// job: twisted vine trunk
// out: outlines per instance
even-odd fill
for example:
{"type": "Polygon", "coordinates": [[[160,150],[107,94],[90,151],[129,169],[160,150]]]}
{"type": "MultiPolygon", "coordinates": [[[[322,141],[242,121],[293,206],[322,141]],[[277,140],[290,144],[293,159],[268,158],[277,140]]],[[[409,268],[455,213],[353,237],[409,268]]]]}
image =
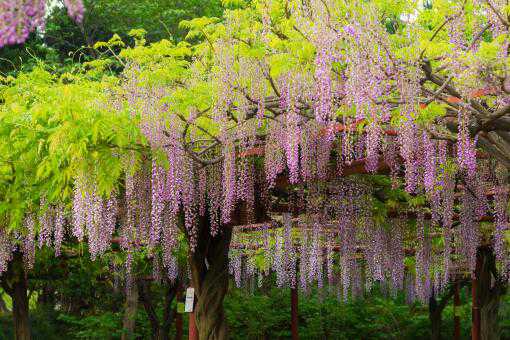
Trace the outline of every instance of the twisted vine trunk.
{"type": "Polygon", "coordinates": [[[491,340],[500,339],[500,331],[498,323],[498,315],[501,298],[506,292],[506,285],[497,273],[495,256],[492,248],[486,246],[479,248],[477,255],[476,279],[477,277],[476,294],[480,322],[479,335],[479,339],[484,340],[491,340]]]}
{"type": "Polygon", "coordinates": [[[196,299],[195,312],[196,324],[200,340],[208,340],[227,339],[228,335],[227,326],[224,313],[223,301],[228,289],[228,253],[232,231],[230,227],[224,228],[214,237],[210,235],[210,230],[208,221],[204,218],[200,224],[200,233],[198,239],[198,243],[194,252],[190,254],[190,262],[193,286],[195,290],[196,299]]]}
{"type": "Polygon", "coordinates": [[[16,340],[31,340],[31,332],[29,318],[29,300],[27,295],[28,283],[24,267],[23,258],[21,253],[15,252],[8,266],[8,270],[2,275],[2,288],[10,295],[13,304],[12,309],[13,323],[16,340]]]}
{"type": "MultiPolygon", "coordinates": [[[[223,306],[223,302],[228,289],[229,278],[228,271],[228,254],[234,226],[250,223],[260,223],[268,220],[267,211],[267,197],[263,196],[262,183],[256,182],[254,190],[254,206],[250,208],[243,202],[239,202],[231,215],[231,222],[227,225],[222,225],[215,236],[211,235],[211,222],[208,210],[204,215],[199,217],[196,234],[196,245],[194,251],[189,251],[189,261],[192,284],[195,291],[196,301],[194,311],[199,340],[221,340],[228,339],[228,329],[223,306]]],[[[191,236],[187,235],[189,240],[191,236]]]]}

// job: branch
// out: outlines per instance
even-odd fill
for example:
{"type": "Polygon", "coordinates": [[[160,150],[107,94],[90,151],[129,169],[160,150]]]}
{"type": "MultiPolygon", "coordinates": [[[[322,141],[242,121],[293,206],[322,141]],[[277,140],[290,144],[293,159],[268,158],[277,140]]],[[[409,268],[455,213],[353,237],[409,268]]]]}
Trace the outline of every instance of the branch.
{"type": "MultiPolygon", "coordinates": [[[[455,16],[456,15],[448,17],[447,17],[443,23],[435,30],[433,34],[429,40],[429,42],[432,42],[438,34],[448,22],[452,20],[455,16]]],[[[420,60],[423,59],[424,54],[426,50],[426,48],[424,48],[421,52],[419,58],[420,60]]]]}
{"type": "Polygon", "coordinates": [[[485,25],[475,37],[474,37],[472,42],[468,50],[471,50],[474,46],[478,40],[479,39],[480,39],[483,34],[486,30],[492,26],[492,25],[493,24],[489,23],[485,25]]]}
{"type": "Polygon", "coordinates": [[[497,111],[485,120],[480,126],[478,130],[479,131],[486,131],[493,126],[493,123],[500,118],[508,114],[510,114],[510,104],[508,104],[508,105],[497,111]]]}
{"type": "Polygon", "coordinates": [[[490,0],[486,0],[486,2],[490,9],[493,11],[504,26],[509,27],[510,25],[509,23],[503,16],[499,11],[499,10],[495,8],[493,4],[492,4],[490,0]]]}
{"type": "Polygon", "coordinates": [[[152,300],[150,294],[150,290],[149,283],[144,280],[136,280],[139,287],[139,296],[144,306],[145,310],[147,314],[153,330],[153,334],[158,334],[160,327],[160,323],[153,305],[152,300]]]}

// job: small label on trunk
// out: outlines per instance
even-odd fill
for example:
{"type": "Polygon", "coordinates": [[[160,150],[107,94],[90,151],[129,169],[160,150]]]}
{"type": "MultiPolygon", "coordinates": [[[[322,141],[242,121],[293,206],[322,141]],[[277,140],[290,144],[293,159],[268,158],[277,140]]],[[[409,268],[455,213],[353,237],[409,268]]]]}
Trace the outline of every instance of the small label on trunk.
{"type": "Polygon", "coordinates": [[[194,288],[190,287],[186,289],[185,308],[184,312],[189,313],[193,312],[194,302],[194,288]]]}

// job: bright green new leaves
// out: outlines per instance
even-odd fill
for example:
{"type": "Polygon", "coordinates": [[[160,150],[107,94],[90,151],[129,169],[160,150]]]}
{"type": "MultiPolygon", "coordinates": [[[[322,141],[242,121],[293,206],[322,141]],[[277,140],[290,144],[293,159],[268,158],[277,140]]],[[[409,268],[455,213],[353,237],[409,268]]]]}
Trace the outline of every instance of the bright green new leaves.
{"type": "Polygon", "coordinates": [[[128,157],[134,148],[143,148],[142,140],[134,120],[113,95],[116,91],[117,80],[106,77],[100,81],[90,80],[85,76],[77,74],[65,74],[60,77],[53,76],[41,66],[30,73],[21,75],[15,79],[5,80],[0,90],[0,97],[3,103],[0,107],[0,152],[2,156],[0,168],[0,214],[3,226],[19,227],[26,212],[38,210],[42,198],[48,203],[67,203],[71,197],[73,180],[79,173],[84,173],[96,180],[99,192],[104,195],[109,194],[118,184],[128,157]]]}

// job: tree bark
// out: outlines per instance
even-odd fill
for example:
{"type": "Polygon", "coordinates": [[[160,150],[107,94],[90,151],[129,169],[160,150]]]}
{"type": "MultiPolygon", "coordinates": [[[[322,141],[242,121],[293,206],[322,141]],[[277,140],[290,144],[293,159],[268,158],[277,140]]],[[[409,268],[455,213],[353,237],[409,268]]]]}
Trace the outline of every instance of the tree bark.
{"type": "Polygon", "coordinates": [[[126,299],[124,316],[123,321],[123,332],[121,336],[121,340],[130,340],[134,339],[135,326],[136,322],[136,316],[138,305],[138,285],[132,284],[130,288],[126,293],[126,299]]]}
{"type": "Polygon", "coordinates": [[[13,258],[9,263],[7,271],[2,276],[2,286],[7,293],[11,297],[13,304],[12,310],[14,330],[16,340],[31,340],[31,333],[29,317],[29,300],[27,294],[28,282],[24,267],[23,258],[22,254],[17,251],[13,254],[13,258]]]}
{"type": "Polygon", "coordinates": [[[227,326],[224,314],[223,301],[228,289],[228,253],[232,232],[230,227],[223,228],[215,237],[211,236],[209,225],[207,218],[202,218],[200,225],[201,233],[198,238],[198,243],[194,252],[189,254],[190,260],[192,279],[193,285],[197,299],[194,312],[197,329],[200,340],[208,340],[227,339],[227,326]]]}
{"type": "Polygon", "coordinates": [[[498,275],[496,267],[495,255],[492,248],[486,246],[479,248],[477,255],[477,270],[476,275],[477,283],[475,290],[480,321],[479,339],[484,340],[494,340],[500,338],[500,329],[498,323],[498,315],[501,298],[505,293],[507,286],[505,281],[498,275]]]}
{"type": "MultiPolygon", "coordinates": [[[[208,211],[198,219],[196,235],[196,246],[188,255],[191,273],[191,281],[195,290],[196,302],[194,309],[194,316],[200,340],[219,340],[228,339],[228,330],[223,305],[223,301],[228,289],[228,255],[232,234],[232,227],[238,225],[249,223],[267,221],[266,206],[266,200],[258,188],[260,183],[255,183],[255,205],[253,209],[253,215],[248,209],[245,202],[237,204],[231,215],[231,220],[229,224],[221,225],[219,231],[215,236],[211,235],[211,223],[208,211]]],[[[189,241],[191,236],[187,235],[189,241]]]]}

